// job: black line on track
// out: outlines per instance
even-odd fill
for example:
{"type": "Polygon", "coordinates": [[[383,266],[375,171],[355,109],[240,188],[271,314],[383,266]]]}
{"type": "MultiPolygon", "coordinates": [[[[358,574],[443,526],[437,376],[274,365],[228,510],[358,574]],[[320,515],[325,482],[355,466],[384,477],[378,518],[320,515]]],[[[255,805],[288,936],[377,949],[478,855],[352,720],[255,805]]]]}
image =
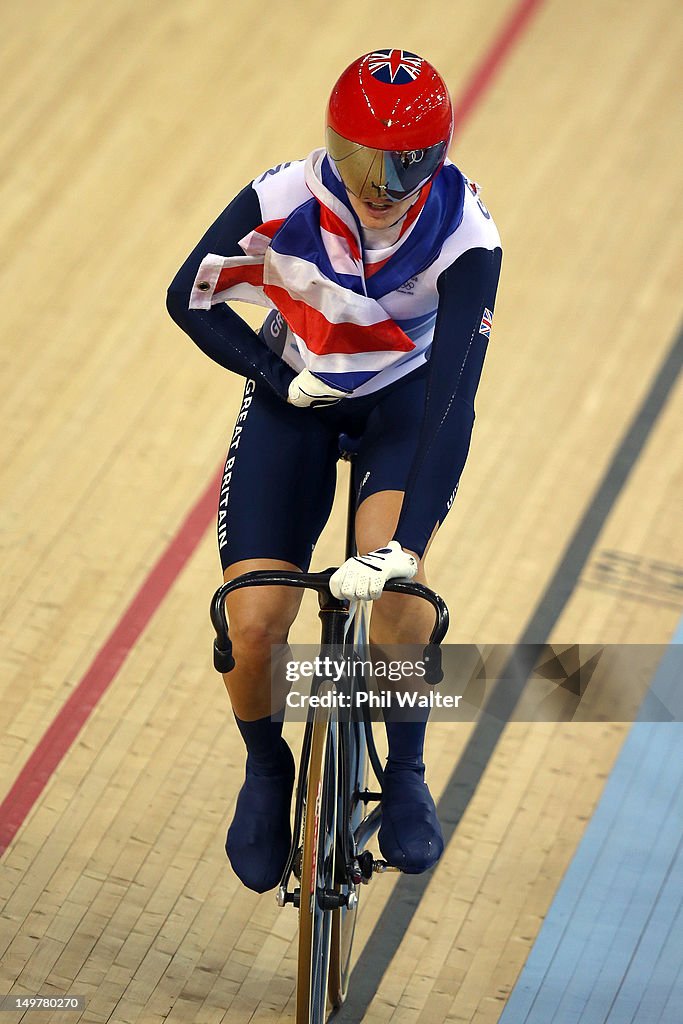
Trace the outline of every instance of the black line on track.
{"type": "MultiPolygon", "coordinates": [[[[484,773],[502,733],[512,715],[540,651],[565,607],[604,524],[640,455],[680,373],[683,362],[683,324],[591,499],[535,609],[525,627],[516,647],[501,674],[438,803],[438,812],[447,845],[454,834],[484,773]]],[[[347,1000],[333,1016],[334,1024],[348,1024],[362,1020],[406,932],[431,880],[431,872],[417,876],[401,875],[378,920],[352,973],[347,1000]]]]}

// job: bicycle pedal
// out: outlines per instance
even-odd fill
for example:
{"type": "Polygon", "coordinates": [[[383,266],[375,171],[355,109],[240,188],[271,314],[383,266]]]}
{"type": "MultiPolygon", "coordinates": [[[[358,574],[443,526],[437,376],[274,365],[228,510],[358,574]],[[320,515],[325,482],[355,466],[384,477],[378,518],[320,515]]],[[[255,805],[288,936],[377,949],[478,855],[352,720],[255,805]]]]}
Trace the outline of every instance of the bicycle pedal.
{"type": "Polygon", "coordinates": [[[383,859],[373,860],[372,869],[374,873],[401,872],[400,868],[389,864],[383,859]]]}
{"type": "Polygon", "coordinates": [[[283,886],[278,889],[276,896],[276,904],[281,908],[290,903],[298,908],[300,901],[300,889],[297,888],[294,892],[287,891],[285,887],[283,886]]]}
{"type": "Polygon", "coordinates": [[[374,862],[372,854],[370,851],[365,851],[359,855],[356,862],[361,876],[360,881],[366,884],[370,879],[372,875],[374,862]]]}
{"type": "Polygon", "coordinates": [[[351,866],[349,870],[349,875],[354,883],[360,882],[367,885],[373,874],[378,874],[385,873],[389,871],[400,871],[400,868],[388,864],[388,862],[382,859],[375,859],[370,851],[364,851],[351,866]]]}

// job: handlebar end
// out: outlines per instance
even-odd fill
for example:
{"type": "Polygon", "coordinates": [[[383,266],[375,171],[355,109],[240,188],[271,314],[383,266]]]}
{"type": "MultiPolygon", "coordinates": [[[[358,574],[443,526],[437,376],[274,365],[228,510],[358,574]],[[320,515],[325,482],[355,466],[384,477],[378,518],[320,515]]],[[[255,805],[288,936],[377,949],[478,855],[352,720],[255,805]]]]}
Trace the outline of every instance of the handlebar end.
{"type": "Polygon", "coordinates": [[[435,685],[443,681],[442,658],[441,648],[434,644],[430,644],[424,649],[425,673],[425,681],[430,685],[435,685]]]}
{"type": "Polygon", "coordinates": [[[215,670],[221,673],[229,673],[235,666],[235,661],[232,652],[232,645],[227,649],[223,649],[219,648],[217,639],[213,645],[213,658],[215,670]]]}

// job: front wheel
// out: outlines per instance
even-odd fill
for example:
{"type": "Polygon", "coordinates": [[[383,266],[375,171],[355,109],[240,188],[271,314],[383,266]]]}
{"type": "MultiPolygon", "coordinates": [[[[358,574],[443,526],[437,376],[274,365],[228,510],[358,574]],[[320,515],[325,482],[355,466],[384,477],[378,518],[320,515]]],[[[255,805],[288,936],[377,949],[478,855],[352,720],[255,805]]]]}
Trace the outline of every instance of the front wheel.
{"type": "Polygon", "coordinates": [[[334,911],[326,905],[326,900],[334,891],[338,788],[337,722],[330,718],[329,710],[317,708],[313,724],[306,797],[300,888],[298,960],[297,970],[296,1024],[321,1024],[325,1021],[334,911]]]}
{"type": "MultiPolygon", "coordinates": [[[[356,721],[340,725],[340,776],[346,780],[346,785],[339,786],[338,820],[340,829],[340,848],[344,849],[341,831],[345,826],[354,833],[366,813],[360,794],[367,789],[368,773],[367,753],[363,724],[356,721]]],[[[359,883],[354,889],[351,905],[341,906],[333,915],[328,994],[333,1008],[338,1009],[346,998],[351,970],[351,956],[357,915],[358,901],[362,887],[359,883]]],[[[337,891],[348,899],[349,895],[349,882],[338,881],[337,891]]]]}

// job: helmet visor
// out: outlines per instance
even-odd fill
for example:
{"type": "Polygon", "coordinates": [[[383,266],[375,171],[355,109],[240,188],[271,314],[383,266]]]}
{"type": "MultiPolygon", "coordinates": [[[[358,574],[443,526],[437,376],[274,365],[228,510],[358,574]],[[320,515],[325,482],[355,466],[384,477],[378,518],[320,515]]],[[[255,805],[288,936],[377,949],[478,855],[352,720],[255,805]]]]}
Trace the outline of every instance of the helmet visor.
{"type": "Polygon", "coordinates": [[[370,148],[345,139],[328,126],[327,131],[327,152],[334,162],[347,190],[360,199],[374,201],[388,200],[398,202],[414,194],[434,176],[445,159],[448,142],[445,141],[424,149],[393,151],[370,148]]]}

